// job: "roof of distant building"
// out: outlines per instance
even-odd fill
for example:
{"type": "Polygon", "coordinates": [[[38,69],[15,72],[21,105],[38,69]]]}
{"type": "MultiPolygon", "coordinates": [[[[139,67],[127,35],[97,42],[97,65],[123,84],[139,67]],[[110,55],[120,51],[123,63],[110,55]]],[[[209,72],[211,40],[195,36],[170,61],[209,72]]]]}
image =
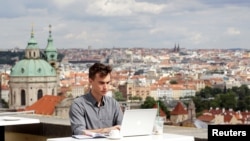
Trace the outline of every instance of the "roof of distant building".
{"type": "Polygon", "coordinates": [[[62,101],[65,97],[61,96],[55,96],[49,95],[45,95],[32,105],[27,107],[26,108],[25,110],[27,111],[34,110],[36,114],[48,115],[52,115],[54,111],[56,105],[62,101]]]}
{"type": "Polygon", "coordinates": [[[184,107],[180,101],[178,101],[176,106],[175,107],[171,112],[170,114],[173,115],[179,115],[188,114],[188,112],[184,107]]]}

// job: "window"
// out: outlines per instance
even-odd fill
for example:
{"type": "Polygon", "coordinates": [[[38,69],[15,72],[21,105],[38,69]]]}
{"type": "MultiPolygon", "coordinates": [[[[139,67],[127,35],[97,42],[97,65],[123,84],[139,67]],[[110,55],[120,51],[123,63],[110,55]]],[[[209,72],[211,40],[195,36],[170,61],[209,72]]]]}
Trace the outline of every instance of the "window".
{"type": "Polygon", "coordinates": [[[25,90],[22,89],[21,92],[21,104],[22,106],[26,105],[26,97],[25,90]]]}
{"type": "Polygon", "coordinates": [[[21,73],[24,73],[24,68],[21,68],[21,73]]]}
{"type": "Polygon", "coordinates": [[[11,98],[10,103],[13,104],[14,104],[15,100],[14,101],[16,93],[14,90],[13,94],[12,92],[10,98],[11,98]]]}
{"type": "Polygon", "coordinates": [[[12,104],[15,104],[16,102],[16,93],[14,91],[14,98],[12,99],[14,99],[12,104]]]}
{"type": "Polygon", "coordinates": [[[43,93],[41,89],[39,89],[37,95],[37,100],[38,100],[43,97],[43,93]]]}

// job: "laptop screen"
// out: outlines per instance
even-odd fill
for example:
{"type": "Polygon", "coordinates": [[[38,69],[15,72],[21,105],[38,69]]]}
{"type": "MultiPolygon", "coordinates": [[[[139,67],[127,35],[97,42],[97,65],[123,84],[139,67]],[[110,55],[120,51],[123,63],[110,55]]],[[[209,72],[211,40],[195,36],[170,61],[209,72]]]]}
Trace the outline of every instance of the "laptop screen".
{"type": "Polygon", "coordinates": [[[121,132],[121,135],[125,137],[126,136],[134,136],[147,135],[151,135],[153,130],[154,123],[157,113],[157,109],[155,108],[153,109],[137,109],[125,110],[123,119],[120,132],[121,132]]]}

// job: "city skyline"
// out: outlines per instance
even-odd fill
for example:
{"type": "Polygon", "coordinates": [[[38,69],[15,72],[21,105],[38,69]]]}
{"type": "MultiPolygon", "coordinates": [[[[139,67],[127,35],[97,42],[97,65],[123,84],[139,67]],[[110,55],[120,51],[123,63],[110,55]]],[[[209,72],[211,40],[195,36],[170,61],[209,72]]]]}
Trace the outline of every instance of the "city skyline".
{"type": "Polygon", "coordinates": [[[244,0],[224,0],[218,1],[196,0],[185,1],[181,0],[170,1],[162,0],[87,0],[83,1],[79,0],[38,0],[34,1],[24,0],[20,1],[14,0],[12,1],[6,1],[0,5],[0,9],[1,33],[0,32],[1,43],[0,50],[17,47],[25,49],[30,36],[31,30],[33,25],[35,35],[39,48],[44,49],[47,43],[47,39],[49,35],[49,25],[52,24],[52,36],[54,40],[54,46],[59,49],[81,48],[86,49],[90,46],[95,49],[102,48],[122,47],[131,48],[135,47],[154,48],[172,48],[178,44],[181,48],[194,49],[213,49],[248,48],[248,36],[250,32],[248,25],[250,21],[250,16],[247,15],[250,13],[250,1],[244,0]]]}

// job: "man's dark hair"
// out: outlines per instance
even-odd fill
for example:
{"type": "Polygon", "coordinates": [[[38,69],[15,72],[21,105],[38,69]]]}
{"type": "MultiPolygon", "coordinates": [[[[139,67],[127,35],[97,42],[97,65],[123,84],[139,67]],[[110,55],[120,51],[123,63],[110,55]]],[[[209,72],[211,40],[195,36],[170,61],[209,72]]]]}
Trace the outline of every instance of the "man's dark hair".
{"type": "Polygon", "coordinates": [[[95,75],[98,73],[100,74],[100,77],[104,77],[111,73],[112,69],[112,67],[108,65],[105,65],[101,63],[96,63],[92,65],[89,69],[89,78],[93,79],[93,80],[95,79],[95,75]]]}

